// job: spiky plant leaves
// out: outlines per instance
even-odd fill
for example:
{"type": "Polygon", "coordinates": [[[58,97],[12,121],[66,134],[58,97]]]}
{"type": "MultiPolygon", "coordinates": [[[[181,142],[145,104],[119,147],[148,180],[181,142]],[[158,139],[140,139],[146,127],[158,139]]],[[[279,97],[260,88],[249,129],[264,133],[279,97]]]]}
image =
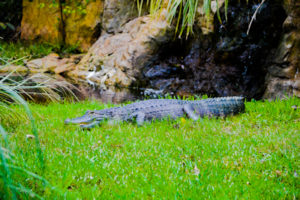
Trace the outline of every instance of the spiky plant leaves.
{"type": "MultiPolygon", "coordinates": [[[[43,199],[35,193],[30,189],[23,186],[16,180],[12,177],[17,173],[22,173],[21,176],[23,177],[27,177],[29,176],[43,181],[43,183],[47,183],[44,179],[37,175],[27,170],[20,167],[13,165],[14,161],[12,157],[10,152],[9,143],[6,131],[4,129],[0,123],[0,128],[1,140],[4,141],[5,147],[2,146],[2,142],[0,140],[0,175],[3,182],[0,181],[1,185],[3,185],[4,193],[0,193],[0,197],[4,199],[17,199],[23,195],[21,194],[26,194],[37,199],[43,199]]],[[[7,86],[0,84],[0,94],[9,97],[22,105],[25,109],[30,120],[32,127],[32,132],[35,136],[36,148],[40,165],[43,169],[44,165],[44,161],[38,137],[38,134],[32,114],[27,104],[17,93],[7,86]]]]}
{"type": "MultiPolygon", "coordinates": [[[[175,18],[177,18],[176,27],[176,32],[180,38],[185,32],[187,38],[193,31],[193,27],[199,2],[199,0],[169,0],[167,8],[168,14],[168,20],[171,24],[175,18]]],[[[148,1],[141,0],[137,0],[137,6],[140,16],[142,12],[143,4],[150,8],[149,9],[150,14],[154,14],[164,7],[163,6],[164,0],[146,0],[148,1]]],[[[206,17],[209,19],[211,12],[211,0],[204,0],[202,5],[206,17]]],[[[227,13],[229,0],[225,0],[225,18],[227,21],[227,13]]],[[[221,22],[221,19],[219,9],[218,0],[217,1],[217,16],[219,21],[221,22]]]]}
{"type": "MultiPolygon", "coordinates": [[[[22,92],[31,97],[32,93],[26,93],[25,89],[42,89],[39,91],[45,91],[43,95],[47,95],[52,101],[59,97],[56,91],[50,87],[49,89],[46,84],[42,83],[32,86],[27,84],[30,79],[25,79],[18,81],[13,79],[12,77],[15,71],[13,71],[3,76],[0,76],[0,112],[1,110],[0,119],[0,175],[0,186],[4,191],[0,192],[0,199],[10,199],[29,198],[42,199],[42,197],[33,192],[31,188],[27,188],[20,183],[17,177],[34,179],[42,182],[43,188],[49,185],[45,179],[27,170],[22,166],[25,164],[14,160],[10,150],[8,136],[2,124],[7,125],[7,121],[22,118],[24,117],[15,112],[11,112],[10,106],[12,103],[20,105],[24,109],[28,119],[31,124],[31,131],[34,136],[35,142],[35,147],[37,154],[37,158],[39,165],[43,173],[44,167],[44,159],[43,154],[39,140],[36,124],[27,102],[22,97],[19,93],[22,92]],[[1,145],[4,144],[4,147],[1,145]]],[[[0,58],[5,64],[0,66],[1,68],[11,64],[7,59],[0,58]]]]}

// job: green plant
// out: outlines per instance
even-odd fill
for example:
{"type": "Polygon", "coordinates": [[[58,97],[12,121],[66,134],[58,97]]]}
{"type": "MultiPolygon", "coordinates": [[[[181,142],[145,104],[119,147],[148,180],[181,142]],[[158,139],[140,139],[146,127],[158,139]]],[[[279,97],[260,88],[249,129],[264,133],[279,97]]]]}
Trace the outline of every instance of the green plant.
{"type": "MultiPolygon", "coordinates": [[[[28,170],[28,166],[25,160],[17,160],[10,147],[11,140],[10,139],[11,136],[5,131],[4,127],[6,127],[10,130],[17,125],[12,122],[17,120],[19,124],[22,121],[29,121],[31,126],[30,137],[34,139],[35,143],[34,148],[31,153],[32,155],[36,155],[35,167],[40,170],[40,174],[43,175],[45,167],[43,152],[40,144],[39,137],[35,121],[27,103],[19,94],[23,89],[27,89],[40,88],[46,91],[45,95],[51,95],[52,89],[44,86],[46,85],[41,85],[31,86],[26,84],[29,79],[24,79],[20,81],[17,81],[11,78],[13,71],[11,73],[0,76],[0,150],[0,199],[26,199],[31,198],[38,199],[42,199],[42,197],[36,193],[32,191],[33,187],[43,190],[49,188],[52,190],[49,183],[42,177],[28,170]],[[13,112],[11,108],[12,105],[18,105],[22,107],[24,111],[13,112]],[[21,183],[22,179],[33,182],[34,186],[27,186],[21,183]]],[[[5,66],[12,64],[3,58],[1,58],[5,64],[0,66],[0,69],[5,66]]]]}
{"type": "MultiPolygon", "coordinates": [[[[176,33],[178,32],[179,38],[185,33],[187,38],[190,33],[192,33],[199,2],[199,0],[169,0],[167,4],[165,0],[137,0],[137,5],[140,15],[144,5],[146,5],[149,9],[150,14],[154,14],[160,11],[161,9],[166,8],[168,13],[167,19],[171,24],[175,19],[177,20],[176,25],[176,33]],[[165,4],[168,7],[164,7],[165,4]]],[[[202,6],[204,11],[207,18],[211,15],[211,0],[204,0],[202,6]]],[[[225,0],[224,5],[225,3],[225,16],[227,20],[227,14],[228,4],[229,0],[225,0]]],[[[220,21],[219,9],[217,6],[217,14],[220,21]]],[[[217,4],[218,6],[218,0],[216,0],[217,4]]]]}
{"type": "Polygon", "coordinates": [[[19,65],[23,65],[24,61],[28,60],[45,56],[52,52],[56,49],[53,45],[41,44],[26,44],[19,41],[17,42],[8,42],[0,41],[0,65],[6,65],[10,64],[19,65]]]}
{"type": "MultiPolygon", "coordinates": [[[[22,167],[20,167],[15,162],[10,150],[9,145],[8,136],[1,124],[0,125],[0,132],[1,136],[0,148],[0,158],[1,162],[0,167],[0,175],[2,178],[0,182],[0,188],[1,186],[5,189],[3,194],[0,193],[0,196],[5,199],[17,199],[23,194],[27,194],[31,196],[36,198],[40,198],[36,193],[32,192],[30,188],[25,187],[16,179],[20,174],[24,177],[31,177],[41,180],[45,183],[47,182],[44,179],[37,175],[29,171],[22,167]],[[5,143],[4,147],[2,147],[1,143],[5,143]]],[[[37,160],[39,160],[40,166],[42,168],[44,168],[44,161],[38,137],[37,129],[34,121],[33,116],[27,104],[18,93],[9,86],[0,81],[0,100],[1,112],[4,112],[9,109],[8,104],[12,102],[18,103],[23,106],[25,110],[30,122],[32,127],[32,131],[31,131],[35,138],[36,147],[37,155],[37,160]]],[[[2,121],[6,119],[1,119],[2,121]]],[[[3,79],[8,77],[4,77],[3,79]]]]}
{"type": "Polygon", "coordinates": [[[0,40],[0,65],[10,64],[19,65],[24,65],[27,60],[29,60],[46,56],[50,54],[51,53],[56,53],[62,56],[67,55],[73,53],[78,53],[77,48],[77,46],[63,46],[44,43],[27,43],[19,41],[17,42],[5,42],[0,40]]]}

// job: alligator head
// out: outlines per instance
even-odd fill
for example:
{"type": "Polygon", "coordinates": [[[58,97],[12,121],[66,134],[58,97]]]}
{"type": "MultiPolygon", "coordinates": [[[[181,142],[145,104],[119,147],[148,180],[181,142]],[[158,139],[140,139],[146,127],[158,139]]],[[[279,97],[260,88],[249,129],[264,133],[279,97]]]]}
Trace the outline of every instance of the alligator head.
{"type": "Polygon", "coordinates": [[[83,128],[88,128],[86,129],[92,128],[98,124],[102,121],[107,118],[101,111],[97,111],[89,110],[83,116],[71,119],[67,119],[65,120],[65,124],[80,124],[80,127],[83,128]]]}

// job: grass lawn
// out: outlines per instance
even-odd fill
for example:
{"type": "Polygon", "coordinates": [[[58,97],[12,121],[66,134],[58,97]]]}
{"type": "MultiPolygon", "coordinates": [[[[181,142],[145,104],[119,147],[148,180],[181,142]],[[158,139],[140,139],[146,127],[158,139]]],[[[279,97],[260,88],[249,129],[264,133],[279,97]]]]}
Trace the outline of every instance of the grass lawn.
{"type": "MultiPolygon", "coordinates": [[[[294,110],[291,106],[296,105],[300,106],[300,99],[294,98],[285,101],[267,102],[246,102],[246,113],[223,119],[203,119],[196,122],[182,118],[175,121],[158,121],[139,127],[131,123],[111,124],[107,122],[89,131],[80,129],[76,125],[65,126],[63,122],[67,118],[76,117],[84,114],[87,109],[100,109],[113,106],[96,102],[86,102],[61,104],[53,103],[47,106],[34,104],[30,106],[35,117],[45,161],[44,172],[36,158],[36,148],[34,139],[26,138],[26,134],[31,134],[31,127],[28,121],[20,119],[11,120],[6,128],[9,134],[10,145],[17,163],[25,163],[21,167],[40,175],[50,183],[43,188],[42,183],[33,177],[16,177],[25,186],[46,199],[106,199],[110,198],[133,199],[236,199],[300,199],[300,154],[299,150],[300,142],[300,109],[294,110]]],[[[20,112],[21,108],[13,107],[12,109],[20,112]]]]}

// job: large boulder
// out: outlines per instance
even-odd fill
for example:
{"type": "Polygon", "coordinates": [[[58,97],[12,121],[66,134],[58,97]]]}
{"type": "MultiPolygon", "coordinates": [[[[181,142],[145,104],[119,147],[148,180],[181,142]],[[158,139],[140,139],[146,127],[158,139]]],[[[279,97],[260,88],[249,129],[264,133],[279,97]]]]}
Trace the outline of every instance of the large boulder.
{"type": "Polygon", "coordinates": [[[284,0],[284,7],[288,15],[283,25],[284,31],[281,41],[272,60],[272,64],[268,68],[268,72],[266,82],[267,88],[264,95],[264,98],[272,99],[277,98],[282,98],[286,96],[290,96],[294,95],[300,97],[300,45],[300,1],[296,0],[284,0]]]}
{"type": "Polygon", "coordinates": [[[82,57],[82,55],[73,55],[68,58],[61,58],[58,54],[52,53],[47,56],[29,61],[29,62],[25,64],[30,73],[42,73],[59,74],[64,74],[75,69],[76,64],[79,63],[79,62],[82,57]]]}
{"type": "Polygon", "coordinates": [[[110,86],[127,87],[142,80],[141,73],[142,69],[152,61],[157,55],[157,53],[162,45],[166,44],[172,40],[174,32],[167,22],[166,19],[166,13],[164,10],[160,17],[154,18],[148,16],[138,17],[124,25],[122,33],[113,35],[103,34],[98,40],[90,49],[77,66],[76,70],[68,72],[68,76],[87,80],[94,83],[102,88],[106,88],[110,86]]]}

